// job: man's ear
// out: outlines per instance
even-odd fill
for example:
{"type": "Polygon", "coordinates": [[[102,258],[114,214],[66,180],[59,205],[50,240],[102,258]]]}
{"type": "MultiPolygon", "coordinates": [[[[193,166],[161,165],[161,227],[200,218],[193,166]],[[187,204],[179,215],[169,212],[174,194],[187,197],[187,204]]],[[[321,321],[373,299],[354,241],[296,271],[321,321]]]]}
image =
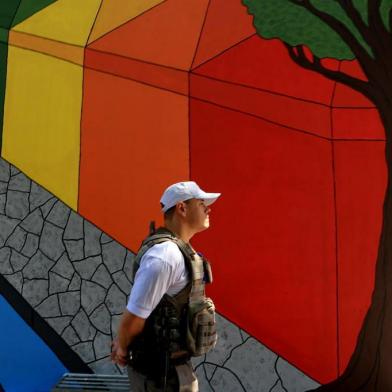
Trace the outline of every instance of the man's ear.
{"type": "Polygon", "coordinates": [[[176,205],[176,209],[177,211],[180,215],[181,216],[185,217],[186,215],[186,206],[184,202],[180,202],[176,205]]]}

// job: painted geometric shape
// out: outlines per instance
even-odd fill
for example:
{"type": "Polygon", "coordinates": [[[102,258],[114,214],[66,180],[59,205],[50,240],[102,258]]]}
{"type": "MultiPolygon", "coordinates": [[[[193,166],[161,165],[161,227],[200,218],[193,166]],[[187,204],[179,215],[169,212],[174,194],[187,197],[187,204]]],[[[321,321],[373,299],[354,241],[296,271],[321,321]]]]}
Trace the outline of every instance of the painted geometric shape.
{"type": "Polygon", "coordinates": [[[201,235],[193,242],[213,260],[215,280],[209,291],[217,303],[217,307],[226,317],[242,327],[303,371],[322,382],[337,377],[337,363],[336,263],[332,158],[331,142],[290,130],[241,113],[191,99],[191,174],[204,188],[222,191],[222,199],[212,207],[210,232],[205,236],[201,235]]]}
{"type": "Polygon", "coordinates": [[[86,68],[84,79],[84,99],[82,124],[79,212],[131,249],[137,249],[148,230],[149,220],[161,221],[159,198],[167,184],[189,178],[188,131],[188,102],[187,97],[86,68]]]}
{"type": "Polygon", "coordinates": [[[59,197],[72,208],[77,209],[80,137],[80,122],[82,94],[82,68],[76,65],[40,53],[9,46],[7,85],[4,120],[2,156],[15,165],[59,197]],[[33,98],[31,94],[34,90],[38,93],[33,98]]]}
{"type": "Polygon", "coordinates": [[[377,257],[382,218],[382,202],[386,188],[387,176],[384,154],[385,142],[369,141],[354,142],[350,141],[334,141],[336,194],[337,228],[338,239],[337,248],[338,259],[339,299],[338,305],[339,335],[339,367],[341,371],[345,369],[356,345],[356,341],[365,315],[370,305],[375,276],[375,261],[377,257]]]}
{"type": "Polygon", "coordinates": [[[55,355],[40,337],[36,335],[30,327],[16,312],[4,298],[0,294],[0,311],[3,321],[0,325],[0,343],[2,348],[0,351],[0,361],[2,365],[0,368],[0,381],[2,386],[8,391],[22,392],[36,390],[50,390],[58,380],[67,370],[55,355]],[[25,360],[29,358],[35,360],[25,360]]]}

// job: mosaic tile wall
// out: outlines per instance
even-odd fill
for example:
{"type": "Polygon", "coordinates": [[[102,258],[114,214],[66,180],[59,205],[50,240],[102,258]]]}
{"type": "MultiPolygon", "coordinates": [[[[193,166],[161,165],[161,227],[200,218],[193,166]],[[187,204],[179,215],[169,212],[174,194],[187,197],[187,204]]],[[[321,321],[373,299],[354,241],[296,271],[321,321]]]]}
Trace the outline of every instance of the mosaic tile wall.
{"type": "MultiPolygon", "coordinates": [[[[77,214],[63,203],[4,160],[0,160],[0,272],[39,314],[88,365],[97,373],[118,373],[123,371],[109,361],[110,346],[132,285],[130,279],[134,254],[77,214]]],[[[201,391],[265,391],[278,392],[283,391],[298,392],[315,388],[318,384],[293,367],[283,359],[223,317],[218,315],[219,340],[215,350],[200,358],[195,358],[194,363],[199,379],[201,391]]]]}

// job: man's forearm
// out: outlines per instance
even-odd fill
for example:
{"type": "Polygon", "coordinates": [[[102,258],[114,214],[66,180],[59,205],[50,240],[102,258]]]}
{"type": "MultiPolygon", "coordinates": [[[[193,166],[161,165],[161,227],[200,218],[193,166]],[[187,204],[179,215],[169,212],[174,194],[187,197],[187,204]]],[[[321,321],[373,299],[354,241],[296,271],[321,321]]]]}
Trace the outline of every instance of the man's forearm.
{"type": "Polygon", "coordinates": [[[124,350],[128,350],[129,345],[132,343],[136,336],[137,336],[143,331],[145,323],[145,319],[143,319],[133,314],[126,310],[123,314],[121,320],[118,332],[118,338],[117,336],[119,347],[124,350]]]}

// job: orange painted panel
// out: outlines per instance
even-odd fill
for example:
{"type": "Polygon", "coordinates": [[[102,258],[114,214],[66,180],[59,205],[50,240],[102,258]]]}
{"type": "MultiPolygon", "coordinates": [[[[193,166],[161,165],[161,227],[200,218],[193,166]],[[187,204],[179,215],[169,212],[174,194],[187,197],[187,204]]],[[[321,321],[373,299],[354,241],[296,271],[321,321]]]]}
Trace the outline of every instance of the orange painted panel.
{"type": "Polygon", "coordinates": [[[84,76],[84,94],[81,137],[81,158],[79,212],[129,248],[136,250],[148,230],[148,222],[154,219],[159,222],[161,218],[159,199],[165,188],[171,183],[189,178],[188,127],[188,98],[183,96],[103,73],[86,69],[84,76]]]}
{"type": "Polygon", "coordinates": [[[335,165],[338,226],[339,292],[339,314],[340,370],[343,372],[355,347],[358,334],[367,310],[369,306],[374,285],[374,276],[382,216],[382,207],[386,185],[386,168],[384,154],[385,142],[373,142],[335,142],[335,165]]]}
{"type": "Polygon", "coordinates": [[[207,9],[208,0],[169,0],[157,6],[140,16],[130,21],[92,44],[92,48],[132,58],[185,70],[189,70],[191,66],[207,9]]]}
{"type": "Polygon", "coordinates": [[[194,61],[192,67],[195,67],[235,44],[255,33],[255,29],[253,26],[253,18],[248,14],[245,6],[238,0],[210,0],[207,16],[205,21],[194,61]]]}
{"type": "Polygon", "coordinates": [[[204,188],[222,192],[221,198],[212,207],[209,232],[196,237],[194,243],[212,262],[215,279],[209,290],[216,302],[217,310],[307,374],[322,382],[334,379],[337,374],[337,339],[335,223],[331,141],[291,131],[255,118],[191,99],[191,177],[204,188]]]}
{"type": "Polygon", "coordinates": [[[90,47],[85,50],[85,67],[105,72],[158,87],[182,94],[187,95],[189,88],[189,72],[148,63],[96,50],[90,47]]]}
{"type": "Polygon", "coordinates": [[[219,81],[195,74],[191,74],[191,96],[197,98],[230,108],[262,117],[264,119],[310,133],[325,137],[329,139],[331,135],[330,122],[330,108],[326,106],[289,97],[275,94],[248,87],[223,82],[219,81]]]}

